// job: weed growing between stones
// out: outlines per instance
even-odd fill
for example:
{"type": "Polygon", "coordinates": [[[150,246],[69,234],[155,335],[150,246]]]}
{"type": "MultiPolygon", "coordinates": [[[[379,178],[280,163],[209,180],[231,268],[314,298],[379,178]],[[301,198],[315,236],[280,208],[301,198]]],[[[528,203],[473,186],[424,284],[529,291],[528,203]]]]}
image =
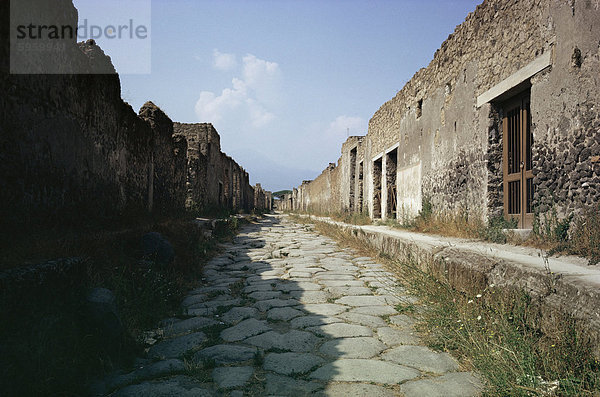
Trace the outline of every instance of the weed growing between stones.
{"type": "Polygon", "coordinates": [[[448,351],[458,358],[464,367],[474,369],[486,379],[485,396],[506,396],[557,395],[566,396],[595,395],[600,387],[600,363],[594,358],[593,351],[585,332],[574,319],[560,313],[553,313],[554,321],[541,327],[540,305],[524,292],[498,288],[491,286],[482,291],[461,292],[454,289],[444,280],[440,280],[410,263],[400,263],[386,255],[382,255],[364,240],[335,226],[316,222],[316,229],[321,233],[335,238],[343,246],[352,247],[362,255],[376,257],[394,271],[408,289],[429,305],[420,313],[418,329],[431,347],[448,351]]]}
{"type": "Polygon", "coordinates": [[[588,258],[590,266],[600,263],[600,203],[595,206],[588,208],[578,215],[571,214],[565,218],[559,219],[555,207],[553,207],[549,214],[540,215],[536,213],[534,218],[533,233],[530,244],[536,246],[545,248],[550,255],[558,253],[563,253],[576,255],[588,258]]]}

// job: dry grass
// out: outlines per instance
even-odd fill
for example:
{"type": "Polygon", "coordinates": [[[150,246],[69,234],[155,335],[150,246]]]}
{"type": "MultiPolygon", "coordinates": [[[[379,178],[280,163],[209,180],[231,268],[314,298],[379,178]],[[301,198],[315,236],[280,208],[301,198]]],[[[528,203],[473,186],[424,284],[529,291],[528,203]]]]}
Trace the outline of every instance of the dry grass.
{"type": "MultiPolygon", "coordinates": [[[[332,225],[316,222],[315,227],[321,233],[335,238],[341,245],[355,249],[362,255],[375,257],[394,271],[405,287],[409,288],[426,306],[420,317],[419,329],[430,346],[440,350],[446,350],[458,358],[465,369],[473,369],[482,375],[486,381],[485,396],[535,396],[539,395],[580,396],[600,396],[600,363],[594,358],[592,349],[584,332],[576,321],[565,314],[559,314],[553,328],[541,333],[538,329],[540,308],[525,292],[491,287],[481,291],[458,292],[444,280],[439,280],[410,263],[400,263],[380,253],[363,239],[332,225]]],[[[303,223],[307,220],[296,219],[303,223]]]]}
{"type": "Polygon", "coordinates": [[[594,265],[600,262],[600,204],[586,209],[578,215],[559,219],[554,208],[550,213],[543,216],[536,216],[532,236],[525,244],[546,250],[551,254],[555,254],[559,253],[577,255],[588,259],[590,265],[594,265]]]}

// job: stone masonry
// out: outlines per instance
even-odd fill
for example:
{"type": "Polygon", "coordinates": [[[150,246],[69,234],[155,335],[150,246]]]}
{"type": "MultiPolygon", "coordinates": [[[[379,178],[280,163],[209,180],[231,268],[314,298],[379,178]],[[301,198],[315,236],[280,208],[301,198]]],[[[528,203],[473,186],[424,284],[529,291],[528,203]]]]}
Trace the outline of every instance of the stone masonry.
{"type": "Polygon", "coordinates": [[[522,94],[528,96],[527,113],[532,142],[530,151],[521,158],[522,166],[531,167],[532,176],[522,191],[527,191],[527,212],[545,215],[554,208],[560,217],[575,213],[600,201],[600,7],[597,2],[586,0],[563,1],[555,0],[487,0],[477,7],[442,45],[427,68],[420,69],[397,95],[381,107],[370,120],[368,134],[363,137],[350,137],[342,147],[342,157],[335,168],[329,167],[313,182],[298,187],[297,192],[285,199],[283,205],[295,210],[332,211],[362,211],[374,218],[412,218],[418,213],[424,199],[430,200],[436,212],[463,213],[482,218],[506,213],[510,201],[503,196],[511,193],[505,188],[503,170],[510,162],[504,158],[503,146],[510,145],[510,138],[503,136],[503,128],[511,128],[503,118],[508,116],[507,103],[522,94]]]}
{"type": "MultiPolygon", "coordinates": [[[[75,39],[64,41],[66,50],[51,58],[56,70],[62,70],[65,74],[49,75],[9,75],[9,1],[0,4],[0,13],[3,22],[0,26],[0,184],[0,230],[4,231],[48,225],[59,225],[117,217],[123,213],[137,214],[148,212],[168,213],[194,207],[200,209],[211,206],[250,210],[254,207],[254,189],[249,183],[249,175],[235,161],[220,151],[219,135],[210,124],[197,124],[188,127],[196,132],[186,133],[182,124],[175,123],[160,109],[151,102],[146,103],[137,114],[121,97],[120,81],[109,57],[91,40],[85,43],[76,43],[75,39]],[[78,70],[87,70],[103,74],[68,74],[76,64],[78,70]]],[[[30,10],[59,25],[77,26],[77,11],[70,0],[57,0],[49,3],[40,2],[30,10]]]]}
{"type": "Polygon", "coordinates": [[[174,130],[175,136],[185,138],[187,142],[187,164],[186,199],[185,204],[187,208],[225,207],[237,210],[250,210],[254,208],[272,208],[265,205],[265,193],[259,185],[255,188],[250,185],[248,173],[230,157],[221,152],[220,137],[213,125],[209,123],[192,124],[174,123],[174,130]],[[262,196],[262,200],[257,199],[262,196]]]}
{"type": "Polygon", "coordinates": [[[233,242],[225,245],[223,254],[205,265],[203,282],[182,301],[182,317],[165,319],[154,334],[163,336],[162,340],[148,347],[146,354],[138,359],[136,368],[128,373],[116,373],[96,383],[92,395],[136,396],[147,395],[218,396],[365,396],[476,396],[481,391],[482,383],[476,374],[464,370],[448,353],[435,351],[425,346],[415,328],[416,314],[399,314],[395,306],[408,304],[421,305],[390,272],[370,257],[359,257],[350,249],[342,249],[331,239],[317,234],[309,226],[296,224],[281,216],[267,216],[254,224],[245,226],[233,242]]]}

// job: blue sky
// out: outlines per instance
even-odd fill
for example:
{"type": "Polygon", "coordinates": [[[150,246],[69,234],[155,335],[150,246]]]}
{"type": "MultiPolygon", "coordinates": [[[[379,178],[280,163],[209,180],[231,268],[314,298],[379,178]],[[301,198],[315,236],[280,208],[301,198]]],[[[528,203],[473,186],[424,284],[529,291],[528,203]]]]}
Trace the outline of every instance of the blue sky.
{"type": "MultiPolygon", "coordinates": [[[[304,179],[314,179],[329,162],[337,161],[342,143],[348,135],[365,135],[369,118],[381,105],[395,95],[419,68],[427,66],[437,48],[481,1],[474,0],[312,1],[264,0],[250,1],[138,0],[137,9],[151,1],[151,74],[121,74],[122,97],[137,110],[146,100],[151,100],[163,109],[175,122],[212,122],[220,134],[222,149],[250,172],[251,183],[260,182],[268,189],[278,190],[297,186],[304,179]]],[[[74,0],[82,19],[115,12],[115,7],[94,8],[95,0],[74,0]]],[[[107,48],[118,71],[127,68],[118,56],[118,49],[107,48]]],[[[104,48],[110,45],[99,39],[99,44],[104,48]]]]}

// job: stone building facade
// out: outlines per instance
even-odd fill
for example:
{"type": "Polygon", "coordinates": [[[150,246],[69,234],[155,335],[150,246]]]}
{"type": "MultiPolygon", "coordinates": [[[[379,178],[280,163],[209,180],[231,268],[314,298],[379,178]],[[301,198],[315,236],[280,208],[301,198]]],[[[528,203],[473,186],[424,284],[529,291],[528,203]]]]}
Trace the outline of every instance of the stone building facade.
{"type": "Polygon", "coordinates": [[[250,210],[255,207],[255,198],[262,190],[252,188],[249,182],[249,174],[230,157],[220,151],[220,137],[213,125],[209,123],[190,124],[174,123],[174,135],[184,137],[187,141],[187,148],[188,170],[186,186],[186,208],[192,208],[223,207],[238,210],[250,210]]]}
{"type": "Polygon", "coordinates": [[[429,66],[418,71],[396,96],[384,104],[371,118],[367,135],[363,137],[351,137],[343,144],[341,160],[335,168],[329,167],[313,182],[299,187],[290,198],[292,208],[322,211],[364,211],[374,218],[412,218],[418,214],[424,200],[428,200],[437,212],[462,213],[483,218],[499,215],[514,219],[520,228],[531,228],[535,212],[543,215],[555,209],[561,217],[571,214],[600,201],[600,7],[598,2],[587,0],[564,1],[560,0],[486,0],[460,24],[436,52],[429,66]]]}
{"type": "Polygon", "coordinates": [[[270,211],[273,207],[273,197],[271,191],[265,191],[262,187],[260,183],[258,183],[253,187],[254,193],[254,208],[258,210],[265,210],[270,211]]]}
{"type": "MultiPolygon", "coordinates": [[[[249,183],[248,174],[232,159],[220,151],[219,135],[210,124],[184,125],[172,122],[170,118],[151,102],[146,103],[137,114],[121,97],[120,80],[109,57],[92,41],[77,43],[75,38],[64,41],[65,49],[47,61],[56,63],[52,69],[65,72],[61,74],[10,74],[9,1],[1,1],[0,9],[0,105],[0,231],[12,231],[22,227],[79,223],[117,217],[125,213],[136,214],[151,212],[165,213],[182,210],[186,207],[214,205],[235,209],[253,209],[255,191],[249,183]],[[86,70],[97,74],[72,74],[72,70],[86,70]]],[[[44,3],[32,11],[59,25],[77,26],[77,11],[70,0],[56,0],[44,3]]]]}

